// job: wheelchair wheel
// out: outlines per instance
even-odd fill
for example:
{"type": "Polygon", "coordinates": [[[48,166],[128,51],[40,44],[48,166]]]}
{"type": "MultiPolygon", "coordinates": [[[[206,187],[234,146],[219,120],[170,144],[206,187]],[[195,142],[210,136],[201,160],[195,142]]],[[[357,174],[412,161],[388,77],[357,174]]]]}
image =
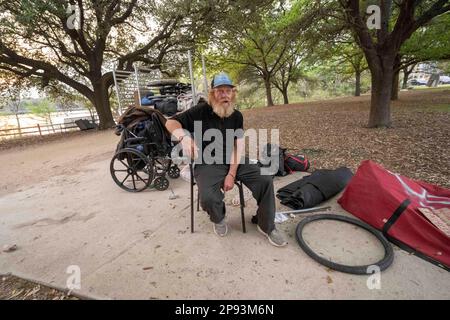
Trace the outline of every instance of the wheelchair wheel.
{"type": "Polygon", "coordinates": [[[166,190],[169,186],[169,182],[167,178],[163,177],[159,177],[154,180],[154,186],[157,190],[162,191],[166,190]]]}
{"type": "Polygon", "coordinates": [[[174,165],[175,166],[171,166],[168,171],[168,174],[170,178],[175,179],[180,177],[180,168],[179,170],[178,166],[174,165]]]}
{"type": "Polygon", "coordinates": [[[126,148],[120,150],[115,154],[110,163],[110,172],[113,179],[118,186],[127,191],[132,192],[139,192],[149,187],[154,175],[152,162],[142,153],[136,149],[126,148]]]}

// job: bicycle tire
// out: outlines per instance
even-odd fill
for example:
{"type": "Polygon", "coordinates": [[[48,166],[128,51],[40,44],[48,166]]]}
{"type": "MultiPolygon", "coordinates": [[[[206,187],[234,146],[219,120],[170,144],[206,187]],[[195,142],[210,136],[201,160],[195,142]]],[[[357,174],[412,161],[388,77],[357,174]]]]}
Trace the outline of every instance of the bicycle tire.
{"type": "Polygon", "coordinates": [[[369,267],[374,266],[378,266],[381,271],[385,270],[393,263],[394,257],[393,247],[380,231],[361,221],[340,215],[330,214],[320,214],[307,217],[300,221],[296,229],[296,239],[300,246],[307,255],[317,262],[334,270],[350,274],[365,275],[371,274],[368,271],[369,267]],[[385,253],[384,257],[379,261],[370,265],[352,266],[340,264],[326,259],[316,254],[306,243],[303,238],[302,233],[305,226],[310,223],[318,220],[335,220],[359,226],[372,234],[382,243],[385,253]]]}

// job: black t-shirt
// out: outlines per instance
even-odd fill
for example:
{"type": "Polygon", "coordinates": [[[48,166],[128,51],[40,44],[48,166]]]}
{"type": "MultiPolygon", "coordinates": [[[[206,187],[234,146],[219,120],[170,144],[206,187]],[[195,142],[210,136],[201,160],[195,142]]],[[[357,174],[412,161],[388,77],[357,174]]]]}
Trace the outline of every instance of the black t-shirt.
{"type": "MultiPolygon", "coordinates": [[[[223,163],[229,164],[232,149],[235,139],[243,137],[243,117],[241,111],[235,110],[229,117],[221,118],[216,114],[214,113],[213,108],[208,104],[203,102],[183,112],[172,117],[171,119],[176,120],[181,123],[182,127],[192,134],[200,149],[200,141],[203,147],[198,152],[203,152],[203,156],[210,155],[215,156],[216,152],[222,152],[223,157],[222,158],[223,163]],[[216,133],[220,131],[222,138],[216,141],[216,133]],[[230,146],[226,148],[227,135],[229,136],[230,146]],[[219,131],[206,131],[209,129],[215,129],[219,131]],[[208,148],[208,145],[213,143],[215,144],[208,148]],[[201,131],[199,130],[201,123],[201,131]],[[201,133],[201,137],[199,137],[200,131],[201,133]]],[[[207,163],[206,158],[202,157],[203,163],[207,163]]]]}

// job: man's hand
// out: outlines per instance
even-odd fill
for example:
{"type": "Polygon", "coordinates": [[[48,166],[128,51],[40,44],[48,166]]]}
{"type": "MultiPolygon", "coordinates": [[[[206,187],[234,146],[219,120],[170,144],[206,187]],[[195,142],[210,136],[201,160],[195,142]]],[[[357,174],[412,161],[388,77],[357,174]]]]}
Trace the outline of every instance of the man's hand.
{"type": "Polygon", "coordinates": [[[188,136],[184,136],[181,141],[183,152],[183,156],[189,157],[191,159],[196,159],[198,156],[198,148],[192,138],[188,136]]]}
{"type": "Polygon", "coordinates": [[[232,190],[234,186],[235,178],[230,174],[229,174],[225,177],[224,185],[223,189],[225,193],[226,192],[232,190]]]}

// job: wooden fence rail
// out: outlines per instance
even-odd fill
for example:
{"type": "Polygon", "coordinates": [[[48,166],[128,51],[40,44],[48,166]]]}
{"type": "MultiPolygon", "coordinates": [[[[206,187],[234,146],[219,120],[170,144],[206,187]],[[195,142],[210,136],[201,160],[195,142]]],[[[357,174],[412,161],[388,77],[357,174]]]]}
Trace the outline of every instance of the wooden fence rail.
{"type": "MultiPolygon", "coordinates": [[[[61,133],[76,130],[80,128],[73,122],[64,124],[42,125],[38,124],[35,126],[24,127],[18,128],[0,129],[0,139],[7,139],[13,137],[19,137],[26,136],[37,135],[41,136],[50,134],[61,133]]],[[[99,123],[96,121],[97,125],[99,123]]]]}

